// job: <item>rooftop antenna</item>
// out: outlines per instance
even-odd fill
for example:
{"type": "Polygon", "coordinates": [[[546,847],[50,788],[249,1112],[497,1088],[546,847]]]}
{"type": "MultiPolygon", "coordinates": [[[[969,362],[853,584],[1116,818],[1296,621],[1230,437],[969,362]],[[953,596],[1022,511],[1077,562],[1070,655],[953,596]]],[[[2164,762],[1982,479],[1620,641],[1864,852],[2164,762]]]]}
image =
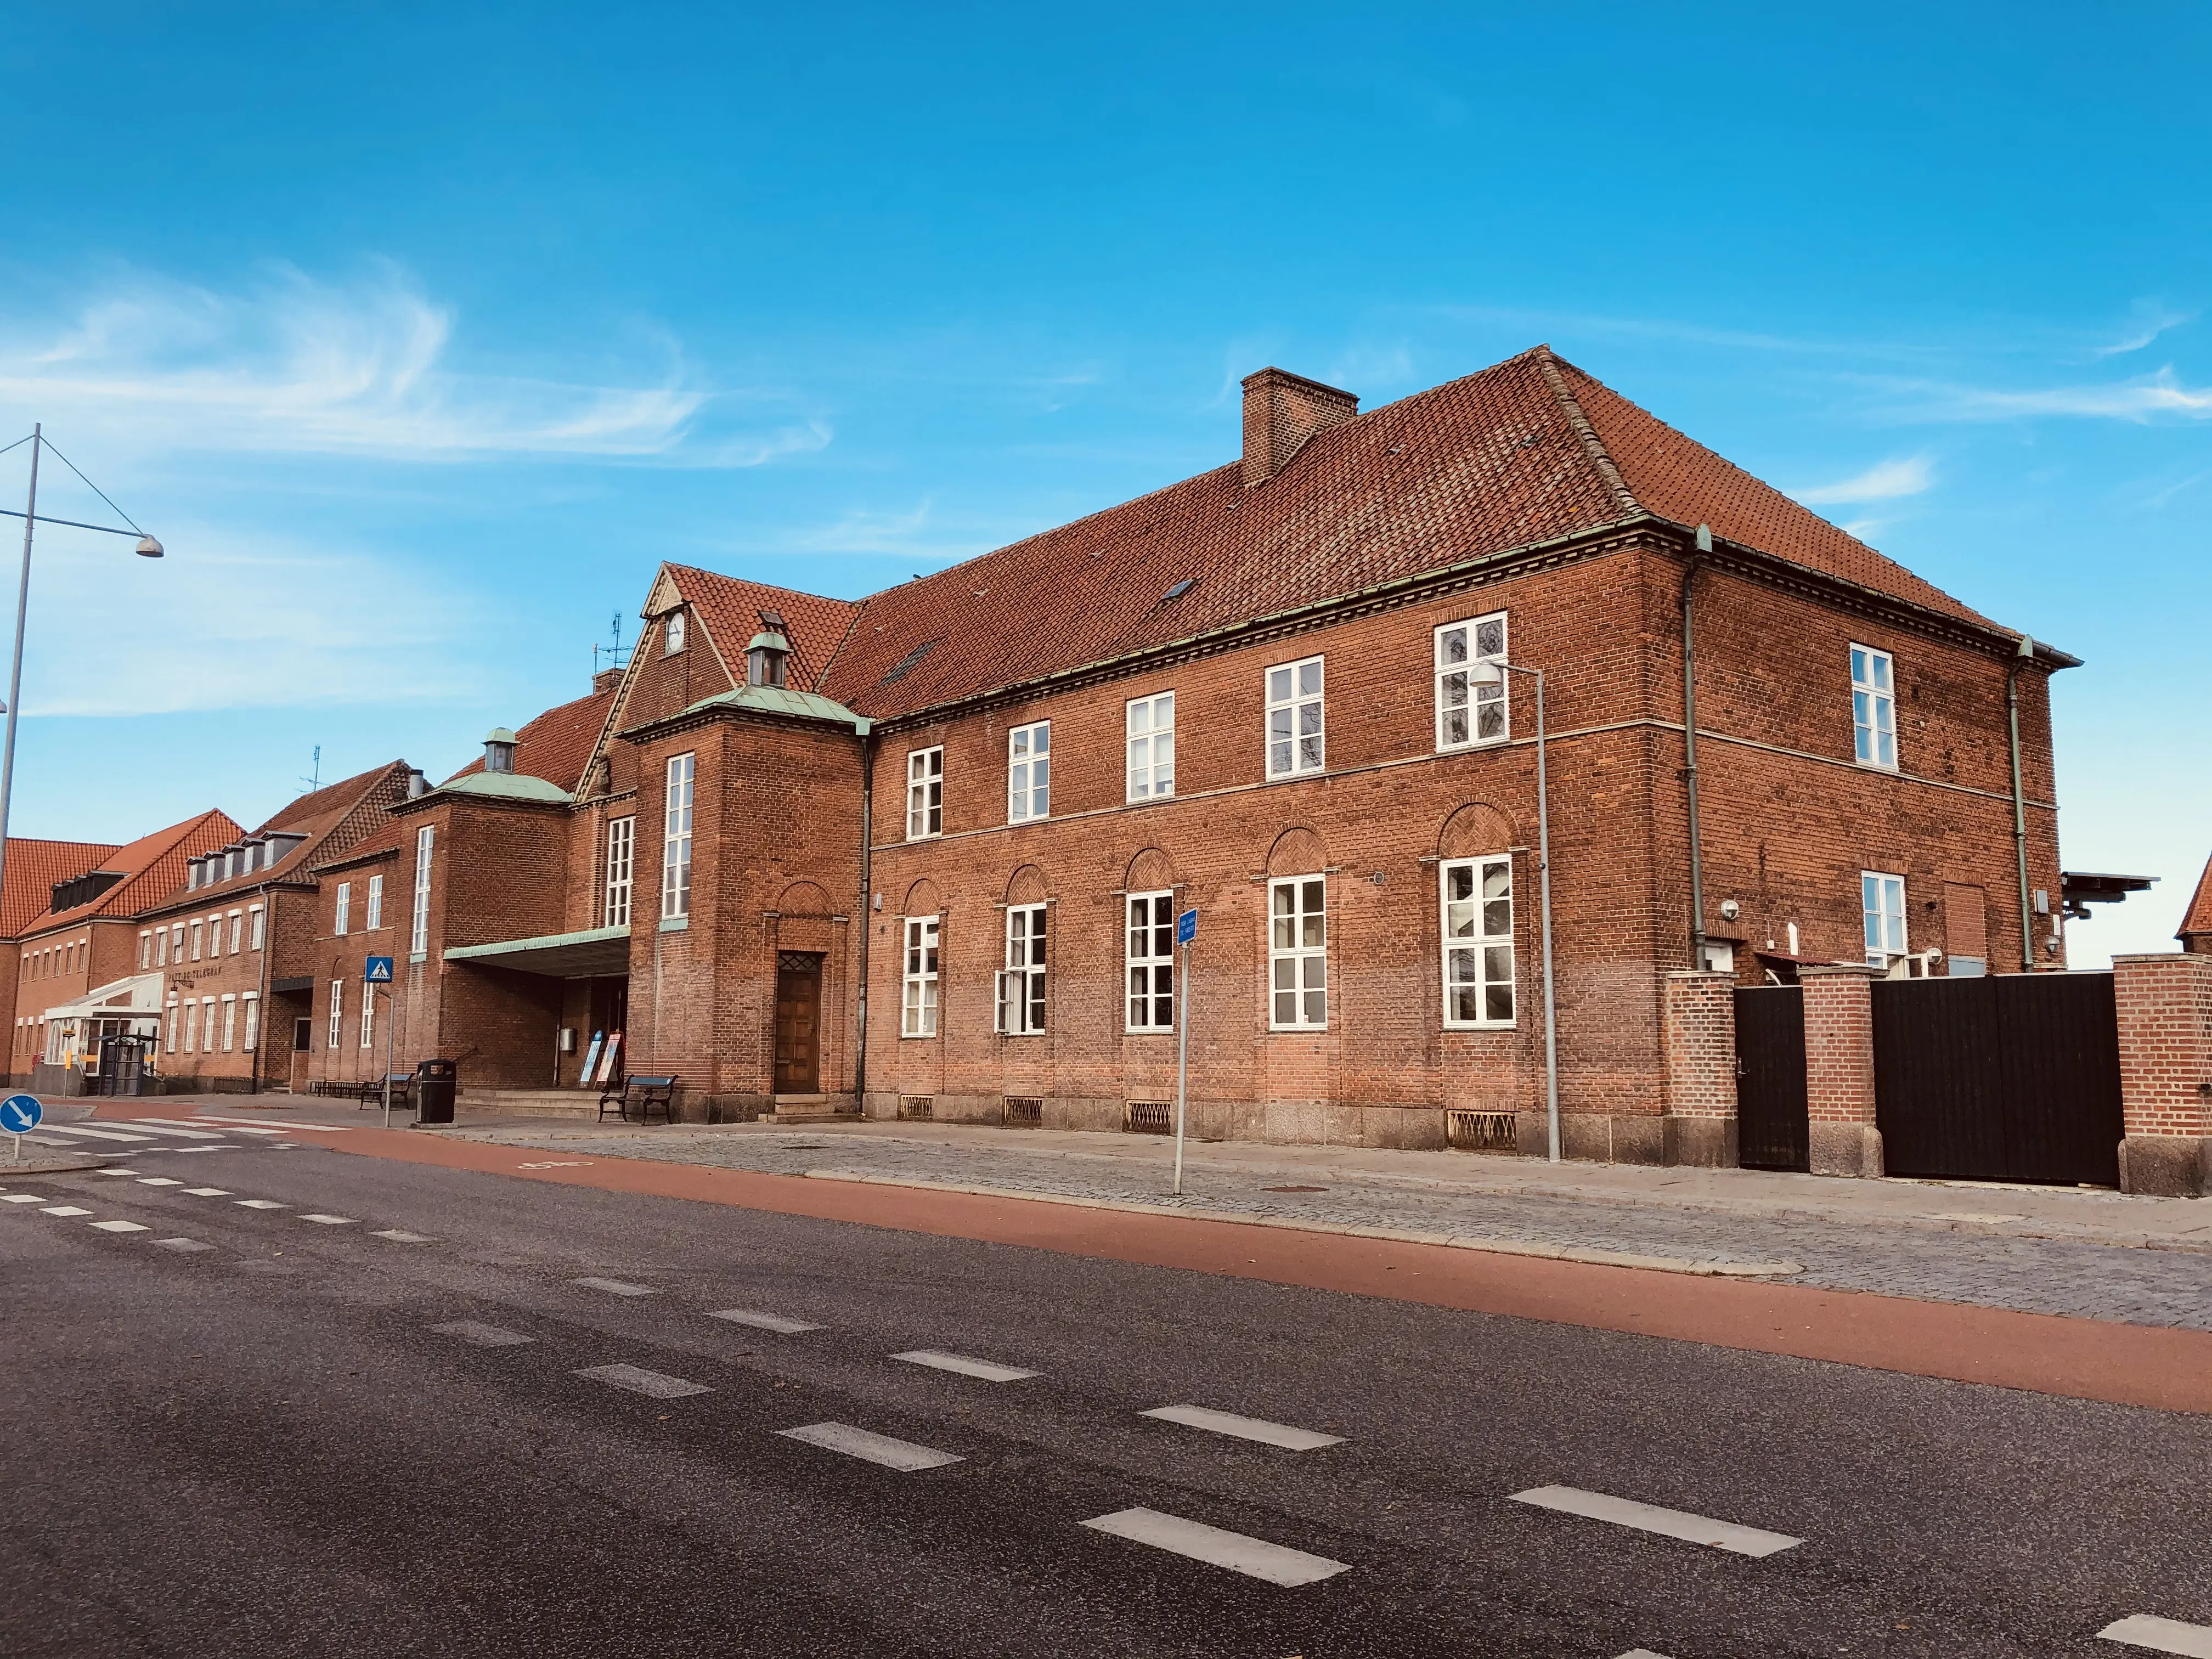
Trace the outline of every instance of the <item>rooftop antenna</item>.
{"type": "Polygon", "coordinates": [[[313,775],[302,776],[299,781],[307,787],[304,793],[311,793],[319,788],[319,775],[320,745],[314,745],[313,752],[313,775]]]}
{"type": "Polygon", "coordinates": [[[604,654],[609,667],[618,668],[623,665],[623,648],[621,638],[623,613],[617,609],[612,615],[611,627],[612,644],[609,646],[593,645],[593,671],[595,677],[599,671],[600,659],[604,654]]]}

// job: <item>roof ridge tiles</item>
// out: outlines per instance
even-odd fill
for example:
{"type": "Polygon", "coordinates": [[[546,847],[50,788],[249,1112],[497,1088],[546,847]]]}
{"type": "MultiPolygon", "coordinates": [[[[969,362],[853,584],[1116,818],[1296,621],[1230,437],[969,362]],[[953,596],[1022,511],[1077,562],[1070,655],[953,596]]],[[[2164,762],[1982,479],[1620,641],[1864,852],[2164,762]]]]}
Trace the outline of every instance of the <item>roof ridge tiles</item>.
{"type": "Polygon", "coordinates": [[[1582,441],[1588,455],[1616,497],[1626,514],[1633,515],[1643,510],[1638,501],[1560,371],[1561,361],[1547,343],[1540,343],[1529,352],[1566,416],[1570,425],[1582,441]]]}

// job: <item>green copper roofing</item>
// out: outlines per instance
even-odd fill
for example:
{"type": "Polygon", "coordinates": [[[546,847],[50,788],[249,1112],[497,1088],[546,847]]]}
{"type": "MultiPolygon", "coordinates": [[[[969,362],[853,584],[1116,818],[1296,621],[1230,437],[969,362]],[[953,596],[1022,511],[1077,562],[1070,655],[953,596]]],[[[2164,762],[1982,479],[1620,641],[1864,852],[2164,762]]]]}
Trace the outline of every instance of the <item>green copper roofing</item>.
{"type": "Polygon", "coordinates": [[[570,805],[573,796],[546,780],[516,773],[487,771],[462,775],[438,786],[428,793],[461,794],[546,804],[570,805]]]}
{"type": "Polygon", "coordinates": [[[488,743],[502,743],[514,745],[519,742],[519,738],[514,731],[502,726],[494,728],[483,740],[488,743]]]}
{"type": "Polygon", "coordinates": [[[749,642],[747,648],[749,652],[754,649],[765,648],[788,654],[791,649],[788,640],[779,631],[763,631],[755,635],[749,642]]]}
{"type": "Polygon", "coordinates": [[[697,702],[683,711],[684,715],[720,708],[735,708],[767,715],[816,720],[847,726],[860,735],[866,735],[872,723],[842,704],[818,695],[784,687],[746,685],[697,702]]]}

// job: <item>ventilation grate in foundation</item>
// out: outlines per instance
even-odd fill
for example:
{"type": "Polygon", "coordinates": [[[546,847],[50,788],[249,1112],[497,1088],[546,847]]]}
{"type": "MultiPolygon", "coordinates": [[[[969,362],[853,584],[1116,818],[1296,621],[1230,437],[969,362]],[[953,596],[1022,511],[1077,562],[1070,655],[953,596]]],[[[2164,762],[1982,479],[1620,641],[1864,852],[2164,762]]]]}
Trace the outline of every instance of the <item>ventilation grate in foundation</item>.
{"type": "Polygon", "coordinates": [[[1005,1123],[1007,1127],[1042,1127],[1042,1098],[1007,1097],[1005,1101],[1005,1123]]]}
{"type": "Polygon", "coordinates": [[[933,1097],[900,1097],[897,1115],[900,1121],[928,1121],[933,1117],[933,1097]]]}
{"type": "Polygon", "coordinates": [[[1173,1107],[1171,1103],[1157,1101],[1129,1101],[1125,1103],[1125,1132],[1141,1133],[1168,1134],[1173,1133],[1173,1107]]]}
{"type": "Polygon", "coordinates": [[[1462,1150],[1496,1152],[1516,1151],[1517,1118],[1515,1114],[1453,1109],[1447,1111],[1447,1142],[1451,1147],[1462,1150]]]}

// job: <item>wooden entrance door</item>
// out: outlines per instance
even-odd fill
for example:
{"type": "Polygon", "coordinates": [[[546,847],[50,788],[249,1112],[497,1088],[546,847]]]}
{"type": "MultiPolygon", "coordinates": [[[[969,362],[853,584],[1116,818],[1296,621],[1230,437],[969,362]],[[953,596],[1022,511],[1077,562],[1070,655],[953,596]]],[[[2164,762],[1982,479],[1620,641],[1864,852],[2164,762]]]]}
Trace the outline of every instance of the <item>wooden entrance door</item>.
{"type": "Polygon", "coordinates": [[[776,994],[775,1039],[775,1091],[779,1095],[804,1095],[819,1092],[820,1004],[822,957],[817,953],[779,952],[776,994]]]}

